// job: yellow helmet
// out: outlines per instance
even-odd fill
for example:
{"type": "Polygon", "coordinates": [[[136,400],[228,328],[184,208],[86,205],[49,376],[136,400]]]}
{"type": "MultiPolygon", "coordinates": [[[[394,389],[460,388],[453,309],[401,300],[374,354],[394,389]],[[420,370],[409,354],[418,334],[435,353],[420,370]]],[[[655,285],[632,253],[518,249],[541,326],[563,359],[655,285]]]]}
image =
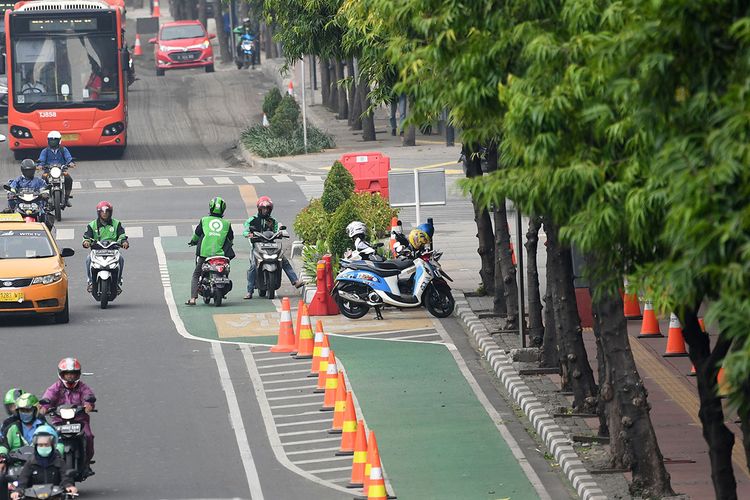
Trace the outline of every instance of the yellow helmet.
{"type": "Polygon", "coordinates": [[[430,244],[430,238],[426,232],[419,229],[414,229],[409,233],[408,238],[409,242],[413,249],[417,250],[421,250],[424,246],[430,244]]]}

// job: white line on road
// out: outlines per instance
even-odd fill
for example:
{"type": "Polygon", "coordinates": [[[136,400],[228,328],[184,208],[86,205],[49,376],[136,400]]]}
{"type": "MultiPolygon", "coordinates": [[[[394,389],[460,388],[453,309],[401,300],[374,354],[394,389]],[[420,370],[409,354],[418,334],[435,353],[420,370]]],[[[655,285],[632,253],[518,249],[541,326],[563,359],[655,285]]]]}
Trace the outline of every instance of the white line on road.
{"type": "Polygon", "coordinates": [[[228,185],[233,184],[233,182],[229,177],[225,177],[219,176],[221,177],[215,177],[213,178],[216,184],[221,185],[228,185]]]}
{"type": "Polygon", "coordinates": [[[203,183],[200,178],[192,177],[185,177],[183,179],[186,185],[195,186],[199,185],[203,185],[203,183]]]}
{"type": "MultiPolygon", "coordinates": [[[[315,410],[313,411],[308,411],[297,413],[283,414],[275,415],[276,420],[277,419],[291,417],[296,417],[310,415],[320,415],[324,413],[325,412],[320,412],[319,410],[315,410]]],[[[278,424],[281,425],[283,424],[278,424]]]]}
{"type": "Polygon", "coordinates": [[[80,190],[81,188],[81,183],[77,181],[74,181],[72,184],[72,189],[75,189],[80,190]]]}
{"type": "Polygon", "coordinates": [[[244,180],[248,183],[253,184],[260,184],[265,182],[261,177],[257,176],[243,176],[244,180]]]}
{"type": "MultiPolygon", "coordinates": [[[[306,471],[312,474],[324,473],[331,472],[337,472],[342,471],[351,470],[351,466],[345,466],[347,467],[343,467],[331,468],[306,471]]],[[[352,457],[347,457],[350,458],[352,457]]]]}
{"type": "Polygon", "coordinates": [[[65,228],[67,229],[57,229],[56,232],[56,237],[55,239],[59,241],[66,240],[73,240],[74,238],[74,229],[70,228],[65,228]]]}
{"type": "Polygon", "coordinates": [[[320,411],[320,415],[326,418],[315,420],[300,421],[284,423],[276,424],[277,427],[281,427],[312,424],[331,421],[330,415],[320,411]]]}
{"type": "Polygon", "coordinates": [[[158,230],[160,238],[161,237],[173,237],[177,236],[177,231],[176,226],[158,226],[158,230]]]}
{"type": "Polygon", "coordinates": [[[306,181],[311,182],[320,182],[322,181],[322,177],[319,175],[305,175],[304,177],[306,181]]]}
{"type": "MultiPolygon", "coordinates": [[[[316,384],[308,384],[310,385],[288,387],[282,388],[266,389],[266,392],[270,393],[273,392],[281,392],[286,391],[295,390],[314,389],[316,386],[316,384]]],[[[315,380],[311,378],[307,380],[313,381],[315,380]]]]}
{"type": "Polygon", "coordinates": [[[124,180],[124,182],[127,187],[143,187],[143,184],[141,180],[135,179],[128,179],[124,180]]]}
{"type": "Polygon", "coordinates": [[[170,180],[165,178],[155,178],[153,179],[152,179],[154,184],[161,187],[166,186],[171,186],[172,184],[170,180]]]}
{"type": "MultiPolygon", "coordinates": [[[[334,461],[339,460],[345,460],[352,461],[352,456],[334,456],[332,457],[328,457],[316,459],[310,459],[293,462],[298,465],[303,464],[317,463],[334,461]]],[[[344,469],[346,470],[351,470],[351,466],[344,469]]]]}
{"type": "Polygon", "coordinates": [[[269,402],[270,401],[279,401],[293,399],[307,398],[316,397],[320,398],[320,394],[300,394],[298,395],[294,395],[277,397],[273,397],[267,398],[269,402]]]}
{"type": "Polygon", "coordinates": [[[401,337],[397,338],[400,340],[404,340],[421,338],[428,337],[439,337],[439,336],[436,332],[434,333],[430,333],[414,335],[401,337]]]}
{"type": "MultiPolygon", "coordinates": [[[[338,437],[322,438],[310,440],[305,440],[290,442],[283,443],[283,446],[286,447],[300,445],[304,445],[312,443],[316,443],[336,441],[341,441],[341,436],[338,437]]],[[[314,450],[305,450],[308,452],[312,452],[314,450]]],[[[337,449],[341,449],[338,446],[337,449]]]]}
{"type": "Polygon", "coordinates": [[[271,176],[278,182],[281,183],[292,182],[292,180],[288,175],[282,174],[280,175],[275,175],[271,176]]]}
{"type": "MultiPolygon", "coordinates": [[[[304,370],[299,370],[279,371],[275,371],[266,373],[262,373],[265,378],[267,376],[278,375],[292,374],[299,373],[308,373],[311,371],[308,369],[302,369],[304,370]]],[[[270,366],[266,366],[268,367],[263,367],[266,368],[270,368],[270,366]]]]}
{"type": "Polygon", "coordinates": [[[143,227],[139,226],[135,226],[131,227],[126,228],[126,235],[130,238],[143,238],[143,227]]]}
{"type": "Polygon", "coordinates": [[[260,481],[253,457],[251,449],[248,442],[243,420],[237,399],[226,362],[223,353],[221,344],[211,343],[212,350],[218,369],[222,386],[224,390],[229,408],[229,415],[230,419],[243,463],[252,499],[257,500],[263,500],[263,494],[260,481]]]}
{"type": "Polygon", "coordinates": [[[294,408],[298,407],[307,406],[320,405],[320,402],[314,402],[310,403],[302,403],[296,404],[282,405],[270,406],[271,409],[277,409],[294,408]]]}
{"type": "Polygon", "coordinates": [[[278,367],[284,367],[303,364],[310,364],[310,360],[302,360],[300,361],[290,361],[286,363],[267,365],[262,365],[257,368],[261,369],[264,369],[278,367]]]}
{"type": "Polygon", "coordinates": [[[94,184],[96,188],[101,189],[108,188],[112,188],[112,185],[110,181],[106,180],[97,180],[99,181],[94,181],[94,184]]]}
{"type": "Polygon", "coordinates": [[[317,434],[323,433],[323,434],[327,433],[327,429],[316,429],[312,430],[296,431],[291,432],[281,433],[277,434],[281,437],[299,435],[314,434],[319,433],[317,434]]]}
{"type": "Polygon", "coordinates": [[[267,384],[272,384],[292,382],[307,381],[312,381],[316,382],[317,381],[317,377],[302,377],[298,378],[295,378],[275,380],[270,380],[264,381],[264,385],[267,384]]]}
{"type": "MultiPolygon", "coordinates": [[[[308,450],[288,451],[285,453],[288,455],[296,455],[328,452],[341,450],[339,446],[335,447],[321,448],[308,450]]],[[[301,461],[296,463],[302,463],[301,461]]]]}

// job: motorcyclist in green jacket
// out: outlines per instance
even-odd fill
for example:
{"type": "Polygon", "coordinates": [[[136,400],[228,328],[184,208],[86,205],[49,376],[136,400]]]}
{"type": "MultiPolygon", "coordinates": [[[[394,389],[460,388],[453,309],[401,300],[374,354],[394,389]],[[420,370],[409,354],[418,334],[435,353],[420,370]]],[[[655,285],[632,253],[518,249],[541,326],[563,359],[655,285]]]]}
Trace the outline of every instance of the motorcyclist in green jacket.
{"type": "Polygon", "coordinates": [[[18,420],[18,416],[16,412],[16,401],[25,391],[19,388],[11,388],[4,394],[4,405],[8,416],[6,418],[0,425],[0,442],[1,442],[9,426],[18,420]]]}
{"type": "MultiPolygon", "coordinates": [[[[88,224],[83,236],[82,247],[89,248],[97,242],[106,240],[117,242],[124,249],[129,248],[129,242],[123,226],[119,220],[113,218],[113,205],[107,201],[101,201],[96,205],[97,218],[88,224]]],[[[86,258],[85,265],[87,276],[87,292],[90,293],[92,289],[91,257],[89,254],[86,258]]],[[[119,271],[118,288],[122,285],[122,281],[124,266],[124,257],[120,253],[119,264],[119,271]]]]}
{"type": "Polygon", "coordinates": [[[223,218],[227,203],[220,197],[214,197],[209,204],[209,215],[201,218],[188,245],[196,247],[196,263],[191,282],[191,297],[186,301],[186,305],[195,305],[198,294],[198,287],[203,264],[207,257],[218,256],[224,256],[230,259],[234,258],[233,242],[234,236],[231,223],[223,218]]]}
{"type": "MultiPolygon", "coordinates": [[[[39,400],[35,395],[28,393],[23,393],[16,401],[16,413],[18,420],[10,424],[0,440],[0,457],[7,459],[8,453],[16,450],[24,446],[30,446],[33,442],[34,432],[41,426],[46,425],[46,420],[39,416],[38,410],[39,400]]],[[[58,444],[58,450],[62,456],[64,449],[62,443],[58,444]]],[[[4,471],[5,463],[0,463],[0,472],[4,471]]]]}

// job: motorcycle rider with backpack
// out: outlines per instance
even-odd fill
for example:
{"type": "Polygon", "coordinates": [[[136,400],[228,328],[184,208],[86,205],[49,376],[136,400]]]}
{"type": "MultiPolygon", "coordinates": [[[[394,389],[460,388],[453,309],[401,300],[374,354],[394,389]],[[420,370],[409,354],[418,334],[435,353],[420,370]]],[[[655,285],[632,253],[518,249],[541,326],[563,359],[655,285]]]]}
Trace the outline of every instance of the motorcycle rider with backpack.
{"type": "MultiPolygon", "coordinates": [[[[56,131],[50,131],[47,137],[48,143],[48,147],[44,148],[41,152],[37,162],[40,167],[45,167],[51,165],[59,165],[71,168],[75,167],[72,156],[67,148],[61,145],[62,136],[60,132],[56,131]]],[[[65,198],[64,200],[67,207],[71,207],[70,201],[73,183],[73,178],[69,175],[64,175],[65,198]]]]}
{"type": "MultiPolygon", "coordinates": [[[[83,236],[82,246],[89,249],[93,243],[106,240],[117,242],[124,249],[129,248],[128,238],[120,221],[112,217],[113,211],[113,205],[107,201],[102,201],[97,204],[96,209],[98,217],[89,223],[83,236]]],[[[87,255],[85,264],[87,276],[87,291],[91,294],[92,287],[91,262],[91,256],[87,255]]],[[[122,280],[124,265],[124,257],[120,254],[119,265],[119,280],[118,287],[122,286],[122,280]]]]}
{"type": "MultiPolygon", "coordinates": [[[[279,230],[279,224],[271,215],[273,208],[273,201],[267,196],[261,196],[256,203],[257,211],[257,215],[252,216],[245,221],[244,226],[243,237],[252,237],[252,233],[257,232],[271,231],[275,232],[279,230]]],[[[253,253],[252,251],[250,254],[250,265],[247,272],[247,293],[243,299],[249,300],[252,299],[255,286],[257,271],[257,267],[253,253]]],[[[298,289],[304,284],[298,277],[286,256],[282,256],[282,268],[293,286],[298,289]]]]}
{"type": "Polygon", "coordinates": [[[195,229],[192,237],[188,244],[190,246],[196,246],[196,265],[192,275],[191,284],[191,296],[184,304],[194,306],[198,297],[198,290],[203,264],[208,257],[217,256],[225,256],[231,260],[236,256],[233,247],[234,234],[229,221],[223,218],[226,208],[226,202],[220,197],[215,197],[209,201],[209,215],[201,218],[195,229]]]}

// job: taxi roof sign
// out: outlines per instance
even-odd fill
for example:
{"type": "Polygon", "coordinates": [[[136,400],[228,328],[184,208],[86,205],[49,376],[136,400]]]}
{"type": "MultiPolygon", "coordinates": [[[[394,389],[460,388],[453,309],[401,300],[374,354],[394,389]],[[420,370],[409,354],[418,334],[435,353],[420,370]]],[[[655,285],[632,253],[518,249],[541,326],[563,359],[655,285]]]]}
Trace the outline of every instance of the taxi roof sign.
{"type": "Polygon", "coordinates": [[[12,213],[6,214],[0,213],[0,222],[23,222],[24,220],[20,213],[12,213]]]}

